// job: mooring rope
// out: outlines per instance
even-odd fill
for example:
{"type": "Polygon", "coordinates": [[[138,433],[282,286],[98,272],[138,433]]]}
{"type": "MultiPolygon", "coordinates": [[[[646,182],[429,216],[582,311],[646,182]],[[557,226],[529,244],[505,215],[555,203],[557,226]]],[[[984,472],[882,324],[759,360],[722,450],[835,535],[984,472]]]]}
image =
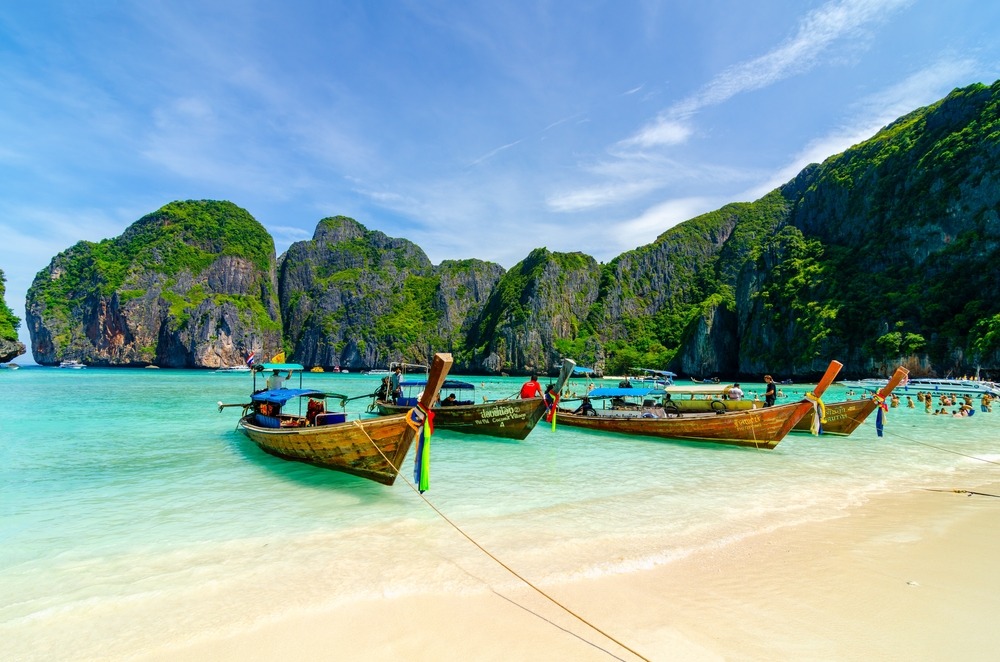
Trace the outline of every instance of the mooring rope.
{"type": "Polygon", "coordinates": [[[944,489],[924,488],[925,491],[956,493],[966,494],[968,496],[977,495],[991,497],[1000,498],[1000,495],[973,491],[962,489],[952,489],[948,490],[944,489]]]}
{"type": "MultiPolygon", "coordinates": [[[[1000,462],[989,459],[971,455],[945,447],[921,441],[917,439],[898,433],[895,429],[886,433],[911,443],[983,463],[996,465],[1000,466],[1000,462]]],[[[963,489],[947,489],[921,488],[928,491],[965,494],[970,497],[974,495],[1000,498],[1000,495],[979,492],[963,489]]],[[[852,420],[859,423],[864,423],[864,418],[859,422],[857,417],[852,416],[852,420]]]]}
{"type": "MultiPolygon", "coordinates": [[[[448,517],[422,494],[416,486],[402,475],[399,470],[371,438],[359,420],[352,421],[365,435],[382,457],[427,506],[431,508],[434,512],[484,554],[536,592],[579,621],[642,660],[650,662],[647,658],[575,612],[544,591],[485,548],[448,517]]],[[[505,599],[551,624],[571,634],[584,642],[618,660],[624,660],[602,646],[553,623],[543,616],[509,598],[501,595],[505,599]]],[[[494,589],[490,590],[499,595],[494,589]]]]}

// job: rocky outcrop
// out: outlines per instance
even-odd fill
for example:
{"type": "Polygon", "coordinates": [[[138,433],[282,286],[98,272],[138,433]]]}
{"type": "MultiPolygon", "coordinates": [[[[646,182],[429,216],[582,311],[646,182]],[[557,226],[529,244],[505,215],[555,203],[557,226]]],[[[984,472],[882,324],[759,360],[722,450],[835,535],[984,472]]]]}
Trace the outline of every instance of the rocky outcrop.
{"type": "MultiPolygon", "coordinates": [[[[362,369],[385,367],[396,360],[424,364],[435,351],[450,350],[460,354],[469,317],[476,314],[503,270],[497,265],[477,260],[445,262],[435,268],[422,250],[408,240],[389,237],[379,231],[370,231],[353,219],[333,216],[320,221],[311,240],[294,243],[281,260],[279,284],[285,336],[296,360],[308,366],[362,369]]],[[[456,368],[462,368],[461,358],[457,357],[456,368]]]]}
{"type": "Polygon", "coordinates": [[[216,367],[242,364],[246,351],[277,351],[281,346],[274,249],[269,233],[245,211],[228,202],[189,201],[172,203],[132,224],[121,237],[97,243],[81,242],[55,257],[36,277],[28,293],[26,312],[34,359],[44,366],[70,359],[106,366],[216,367]]]}
{"type": "Polygon", "coordinates": [[[579,253],[553,253],[543,249],[536,249],[528,257],[505,274],[491,294],[470,335],[471,354],[469,368],[478,372],[547,373],[553,368],[557,370],[561,359],[567,352],[559,345],[572,342],[585,336],[584,326],[592,307],[597,300],[600,284],[600,267],[592,257],[579,253]]]}

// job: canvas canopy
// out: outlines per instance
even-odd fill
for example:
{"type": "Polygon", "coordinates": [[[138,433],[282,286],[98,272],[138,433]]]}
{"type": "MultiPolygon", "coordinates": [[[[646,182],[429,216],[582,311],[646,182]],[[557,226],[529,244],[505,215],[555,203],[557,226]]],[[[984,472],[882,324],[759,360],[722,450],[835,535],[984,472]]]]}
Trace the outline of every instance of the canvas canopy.
{"type": "MultiPolygon", "coordinates": [[[[274,404],[282,406],[289,400],[298,397],[305,397],[326,398],[327,394],[323,392],[310,389],[283,389],[267,390],[256,393],[251,396],[251,401],[274,404]]],[[[341,396],[331,396],[334,397],[343,397],[341,396]]]]}
{"type": "Polygon", "coordinates": [[[283,372],[292,371],[304,371],[304,367],[300,364],[292,363],[264,363],[260,364],[255,364],[268,371],[275,370],[283,372]]]}
{"type": "Polygon", "coordinates": [[[633,388],[611,387],[603,387],[594,389],[587,394],[590,398],[594,399],[618,397],[658,397],[666,394],[665,390],[657,388],[633,388]]]}
{"type": "MultiPolygon", "coordinates": [[[[473,390],[476,388],[473,384],[456,380],[450,380],[446,379],[441,387],[441,391],[454,390],[473,390]]],[[[425,387],[427,383],[426,379],[420,380],[409,380],[401,381],[399,386],[406,387],[417,387],[415,386],[425,387]]]]}

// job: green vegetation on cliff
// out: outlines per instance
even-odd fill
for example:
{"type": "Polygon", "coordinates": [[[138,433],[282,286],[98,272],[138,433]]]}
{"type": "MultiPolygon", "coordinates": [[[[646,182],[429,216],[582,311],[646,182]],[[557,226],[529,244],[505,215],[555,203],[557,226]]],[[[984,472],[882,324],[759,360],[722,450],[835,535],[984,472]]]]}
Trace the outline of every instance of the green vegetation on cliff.
{"type": "Polygon", "coordinates": [[[5,299],[6,289],[6,279],[3,271],[0,269],[0,339],[11,341],[18,341],[18,331],[21,320],[15,316],[13,312],[8,306],[5,299]]]}
{"type": "Polygon", "coordinates": [[[822,255],[816,258],[816,268],[826,274],[825,286],[813,295],[818,305],[837,310],[835,319],[828,317],[826,335],[839,340],[844,351],[887,364],[912,355],[924,355],[942,372],[962,372],[997,352],[998,347],[989,341],[990,320],[1000,311],[1000,286],[995,269],[1000,260],[1000,81],[991,86],[977,85],[957,90],[939,102],[904,116],[870,139],[823,163],[800,199],[792,222],[823,244],[822,255]]]}
{"type": "MultiPolygon", "coordinates": [[[[183,201],[171,203],[133,223],[120,237],[95,243],[83,241],[54,258],[53,278],[36,279],[28,296],[44,304],[47,314],[54,319],[70,320],[74,307],[95,296],[111,297],[116,293],[125,301],[142,295],[146,290],[133,288],[136,274],[160,274],[166,277],[161,281],[168,289],[176,283],[174,277],[182,273],[198,276],[222,255],[245,258],[264,274],[268,273],[273,252],[273,241],[265,229],[244,210],[229,202],[219,201],[183,201]]],[[[190,309],[197,305],[200,291],[196,286],[190,293],[164,292],[175,318],[183,324],[190,309]]],[[[246,300],[233,299],[237,306],[248,311],[256,322],[266,327],[275,327],[274,323],[266,313],[261,317],[262,307],[249,305],[246,300]]]]}

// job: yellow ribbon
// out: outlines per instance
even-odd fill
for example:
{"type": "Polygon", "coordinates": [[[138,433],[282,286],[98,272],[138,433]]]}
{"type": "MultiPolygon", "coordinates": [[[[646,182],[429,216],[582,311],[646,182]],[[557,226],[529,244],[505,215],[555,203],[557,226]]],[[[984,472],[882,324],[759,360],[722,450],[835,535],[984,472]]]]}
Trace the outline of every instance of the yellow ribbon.
{"type": "Polygon", "coordinates": [[[813,404],[814,415],[811,427],[811,431],[813,435],[818,435],[821,430],[821,424],[826,423],[825,414],[825,406],[821,398],[817,396],[812,392],[807,392],[804,397],[813,404]]]}

